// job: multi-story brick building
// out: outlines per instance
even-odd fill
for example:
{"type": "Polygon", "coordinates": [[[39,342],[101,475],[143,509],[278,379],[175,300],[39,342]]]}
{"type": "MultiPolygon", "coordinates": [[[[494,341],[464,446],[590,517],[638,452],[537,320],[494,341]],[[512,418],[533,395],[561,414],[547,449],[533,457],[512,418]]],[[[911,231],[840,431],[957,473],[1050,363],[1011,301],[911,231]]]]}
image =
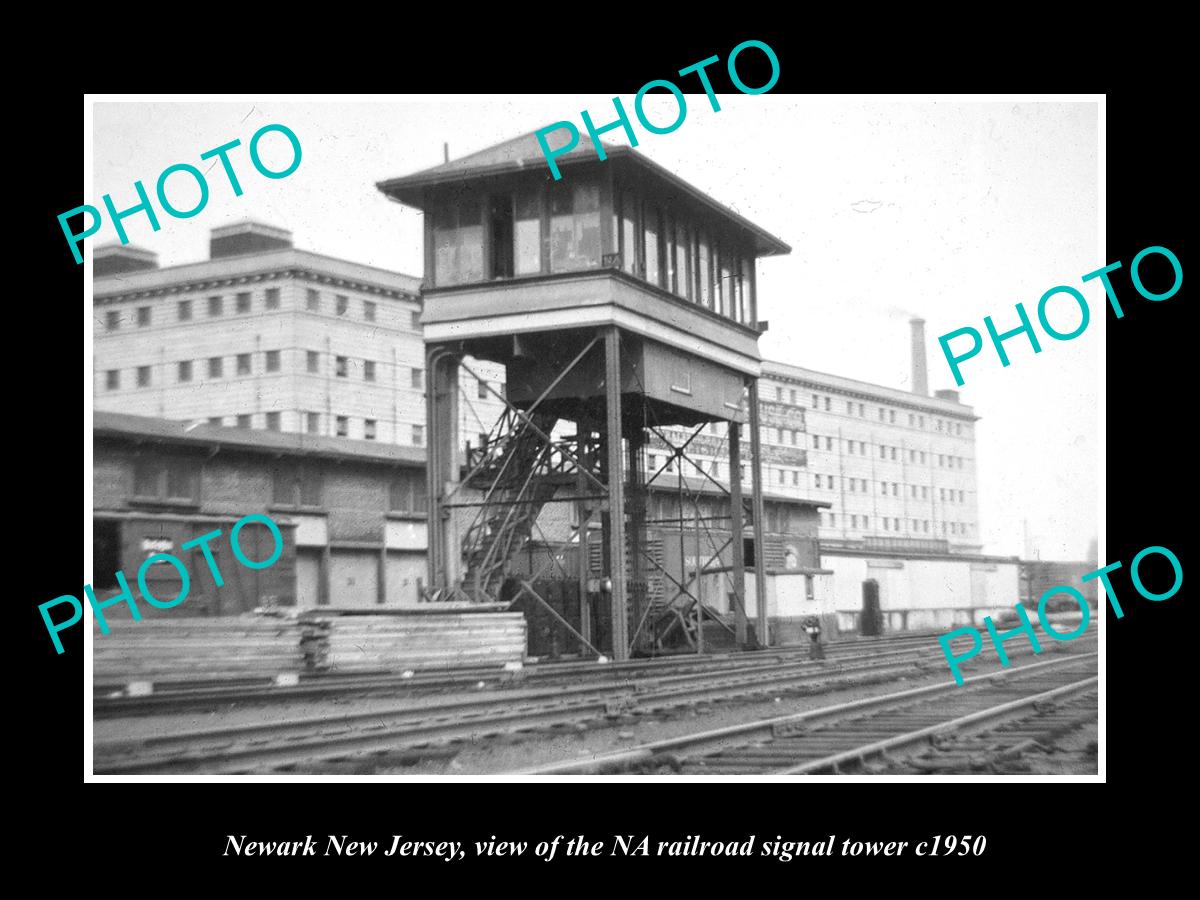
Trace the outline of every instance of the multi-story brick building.
{"type": "MultiPolygon", "coordinates": [[[[421,322],[420,279],[293,248],[290,232],[251,221],[212,230],[209,261],[159,268],[154,253],[113,244],[94,250],[95,360],[95,409],[229,426],[365,440],[419,447],[425,445],[425,370],[421,322]]],[[[479,384],[463,387],[461,433],[473,436],[487,432],[501,409],[498,401],[479,384]]],[[[503,369],[480,364],[475,370],[495,386],[503,382],[503,369]]]]}
{"type": "MultiPolygon", "coordinates": [[[[983,614],[1012,606],[1018,599],[1016,560],[982,555],[978,506],[976,455],[976,416],[953,389],[928,393],[922,320],[912,320],[913,391],[907,391],[773,361],[763,361],[760,382],[761,474],[766,492],[829,504],[819,512],[820,566],[832,575],[816,576],[818,596],[829,599],[844,628],[858,628],[865,619],[878,617],[885,628],[940,626],[977,620],[983,614]]],[[[698,466],[718,480],[728,480],[726,437],[722,426],[713,426],[691,441],[684,475],[693,474],[698,466]]],[[[661,454],[666,444],[656,440],[646,449],[649,470],[676,464],[661,454]]],[[[749,442],[743,435],[742,459],[749,459],[749,442]]],[[[748,485],[751,473],[744,465],[740,477],[748,485]]],[[[676,430],[678,444],[688,438],[676,430]]]]}

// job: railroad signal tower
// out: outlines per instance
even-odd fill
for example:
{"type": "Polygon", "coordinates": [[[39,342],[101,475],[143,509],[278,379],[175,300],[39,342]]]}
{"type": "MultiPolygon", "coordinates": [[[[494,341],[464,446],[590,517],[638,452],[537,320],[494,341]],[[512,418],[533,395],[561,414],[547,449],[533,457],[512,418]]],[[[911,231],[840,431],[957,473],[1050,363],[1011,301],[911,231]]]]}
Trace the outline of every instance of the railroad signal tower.
{"type": "Polygon", "coordinates": [[[763,507],[757,381],[761,365],[754,262],[761,256],[791,252],[786,244],[628,147],[606,147],[603,161],[589,143],[557,158],[562,178],[553,180],[533,133],[378,186],[384,195],[425,212],[425,282],[422,320],[426,345],[429,506],[429,581],[431,597],[509,603],[528,595],[547,607],[588,652],[624,659],[646,647],[654,619],[672,615],[703,643],[704,606],[696,589],[702,574],[726,573],[738,645],[754,644],[747,626],[746,570],[754,571],[758,636],[768,634],[762,545],[763,507]],[[698,492],[687,486],[696,514],[684,522],[684,463],[729,497],[725,542],[702,563],[698,547],[691,567],[669,572],[648,548],[649,532],[658,523],[647,517],[647,489],[675,474],[680,498],[678,526],[701,528],[698,492]],[[479,447],[464,446],[457,432],[461,372],[475,375],[473,359],[497,362],[508,369],[504,393],[487,384],[506,409],[479,447]],[[711,423],[727,423],[729,484],[719,482],[689,459],[688,443],[670,439],[666,430],[684,428],[695,438],[711,423]],[[579,621],[569,621],[537,592],[537,579],[551,570],[577,581],[579,621]],[[571,513],[568,535],[546,535],[547,512],[560,503],[571,513]],[[646,471],[648,440],[668,452],[658,471],[646,471]],[[743,465],[751,472],[749,498],[742,491],[743,465]],[[743,459],[741,432],[749,426],[749,455],[743,459]],[[563,563],[568,554],[577,561],[572,572],[563,563]]]}

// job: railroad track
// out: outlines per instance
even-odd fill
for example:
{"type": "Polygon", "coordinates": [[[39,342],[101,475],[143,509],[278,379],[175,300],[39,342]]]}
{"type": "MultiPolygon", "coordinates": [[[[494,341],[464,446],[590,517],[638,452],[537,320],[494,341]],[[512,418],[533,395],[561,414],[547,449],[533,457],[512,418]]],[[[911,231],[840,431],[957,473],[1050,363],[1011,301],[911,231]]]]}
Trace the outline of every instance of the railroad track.
{"type": "MultiPolygon", "coordinates": [[[[716,654],[700,657],[691,654],[606,664],[590,661],[538,663],[514,672],[492,667],[477,667],[450,672],[325,674],[304,676],[298,685],[276,686],[257,680],[218,684],[170,685],[145,695],[126,696],[113,685],[95,687],[93,701],[93,716],[102,718],[214,709],[252,704],[267,704],[334,697],[452,692],[471,689],[586,684],[600,677],[639,680],[660,677],[664,674],[694,674],[749,670],[808,659],[807,645],[759,651],[716,654]]],[[[828,661],[858,658],[892,651],[909,650],[913,652],[936,650],[938,633],[931,632],[869,639],[857,639],[826,645],[828,661]]]]}
{"type": "Polygon", "coordinates": [[[94,769],[97,774],[176,772],[212,772],[231,773],[280,770],[321,760],[354,760],[367,768],[410,762],[420,758],[456,755],[455,742],[486,740],[535,731],[569,731],[637,722],[639,718],[667,715],[706,703],[820,693],[843,687],[868,685],[919,675],[940,663],[941,653],[904,648],[873,656],[819,664],[775,663],[739,669],[666,674],[636,682],[610,681],[513,691],[490,697],[459,696],[419,706],[409,704],[333,717],[300,717],[280,721],[184,731],[132,740],[107,740],[94,743],[94,769]]]}
{"type": "Polygon", "coordinates": [[[1097,718],[1096,652],[1085,652],[1053,660],[1028,663],[994,673],[967,678],[961,687],[952,682],[902,691],[787,716],[775,717],[651,743],[618,753],[508,773],[514,775],[614,774],[622,772],[709,775],[787,775],[858,772],[881,774],[924,772],[1002,771],[1023,754],[1050,746],[1057,738],[1097,718]]]}

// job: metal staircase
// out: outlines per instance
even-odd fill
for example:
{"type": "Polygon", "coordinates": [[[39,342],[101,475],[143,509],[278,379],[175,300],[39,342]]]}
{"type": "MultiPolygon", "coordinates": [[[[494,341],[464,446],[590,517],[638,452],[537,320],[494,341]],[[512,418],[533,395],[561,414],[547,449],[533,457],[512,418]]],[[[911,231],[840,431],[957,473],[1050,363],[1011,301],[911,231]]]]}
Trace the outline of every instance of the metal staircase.
{"type": "Polygon", "coordinates": [[[499,600],[501,587],[508,574],[510,562],[529,542],[543,507],[562,483],[561,473],[556,471],[551,442],[538,433],[549,434],[556,421],[553,415],[537,414],[530,417],[537,429],[519,417],[511,416],[511,430],[469,455],[467,487],[483,496],[483,503],[465,532],[462,543],[465,563],[464,587],[480,602],[499,600]]]}

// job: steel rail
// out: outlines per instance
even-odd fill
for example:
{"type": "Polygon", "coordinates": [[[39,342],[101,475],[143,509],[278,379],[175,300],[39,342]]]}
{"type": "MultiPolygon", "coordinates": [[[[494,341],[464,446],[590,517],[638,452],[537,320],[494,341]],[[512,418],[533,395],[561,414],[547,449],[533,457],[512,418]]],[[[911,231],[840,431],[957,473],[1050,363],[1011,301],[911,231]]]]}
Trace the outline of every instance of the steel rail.
{"type": "Polygon", "coordinates": [[[841,717],[861,711],[886,708],[912,700],[947,695],[997,683],[1002,680],[1067,667],[1098,657],[1098,653],[1072,653],[1066,658],[1034,663],[1003,669],[997,672],[966,678],[961,687],[953,681],[843,703],[795,714],[773,717],[653,742],[621,752],[540,766],[508,773],[514,776],[540,775],[599,774],[627,769],[663,757],[677,758],[679,751],[694,756],[775,736],[790,729],[802,728],[812,723],[841,717]]]}
{"type": "MultiPolygon", "coordinates": [[[[910,670],[921,661],[917,659],[881,660],[876,657],[858,665],[798,666],[795,662],[687,675],[667,675],[631,690],[627,683],[590,684],[495,696],[456,698],[436,705],[367,711],[336,718],[310,716],[270,723],[256,723],[151,736],[95,742],[96,773],[171,771],[181,767],[244,771],[247,765],[282,765],[373,750],[392,750],[432,740],[474,739],[508,731],[577,723],[584,719],[635,712],[654,713],[709,700],[778,692],[807,683],[862,682],[863,678],[910,670]]],[[[896,650],[890,655],[912,657],[919,649],[896,650]]]]}
{"type": "Polygon", "coordinates": [[[1019,718],[1025,718],[1035,704],[1050,702],[1084,692],[1099,683],[1097,675],[1079,681],[982,710],[941,723],[902,734],[771,773],[781,775],[805,774],[838,767],[847,762],[865,762],[868,757],[924,743],[935,736],[976,730],[982,725],[993,727],[1012,718],[1015,712],[1019,718]]]}

